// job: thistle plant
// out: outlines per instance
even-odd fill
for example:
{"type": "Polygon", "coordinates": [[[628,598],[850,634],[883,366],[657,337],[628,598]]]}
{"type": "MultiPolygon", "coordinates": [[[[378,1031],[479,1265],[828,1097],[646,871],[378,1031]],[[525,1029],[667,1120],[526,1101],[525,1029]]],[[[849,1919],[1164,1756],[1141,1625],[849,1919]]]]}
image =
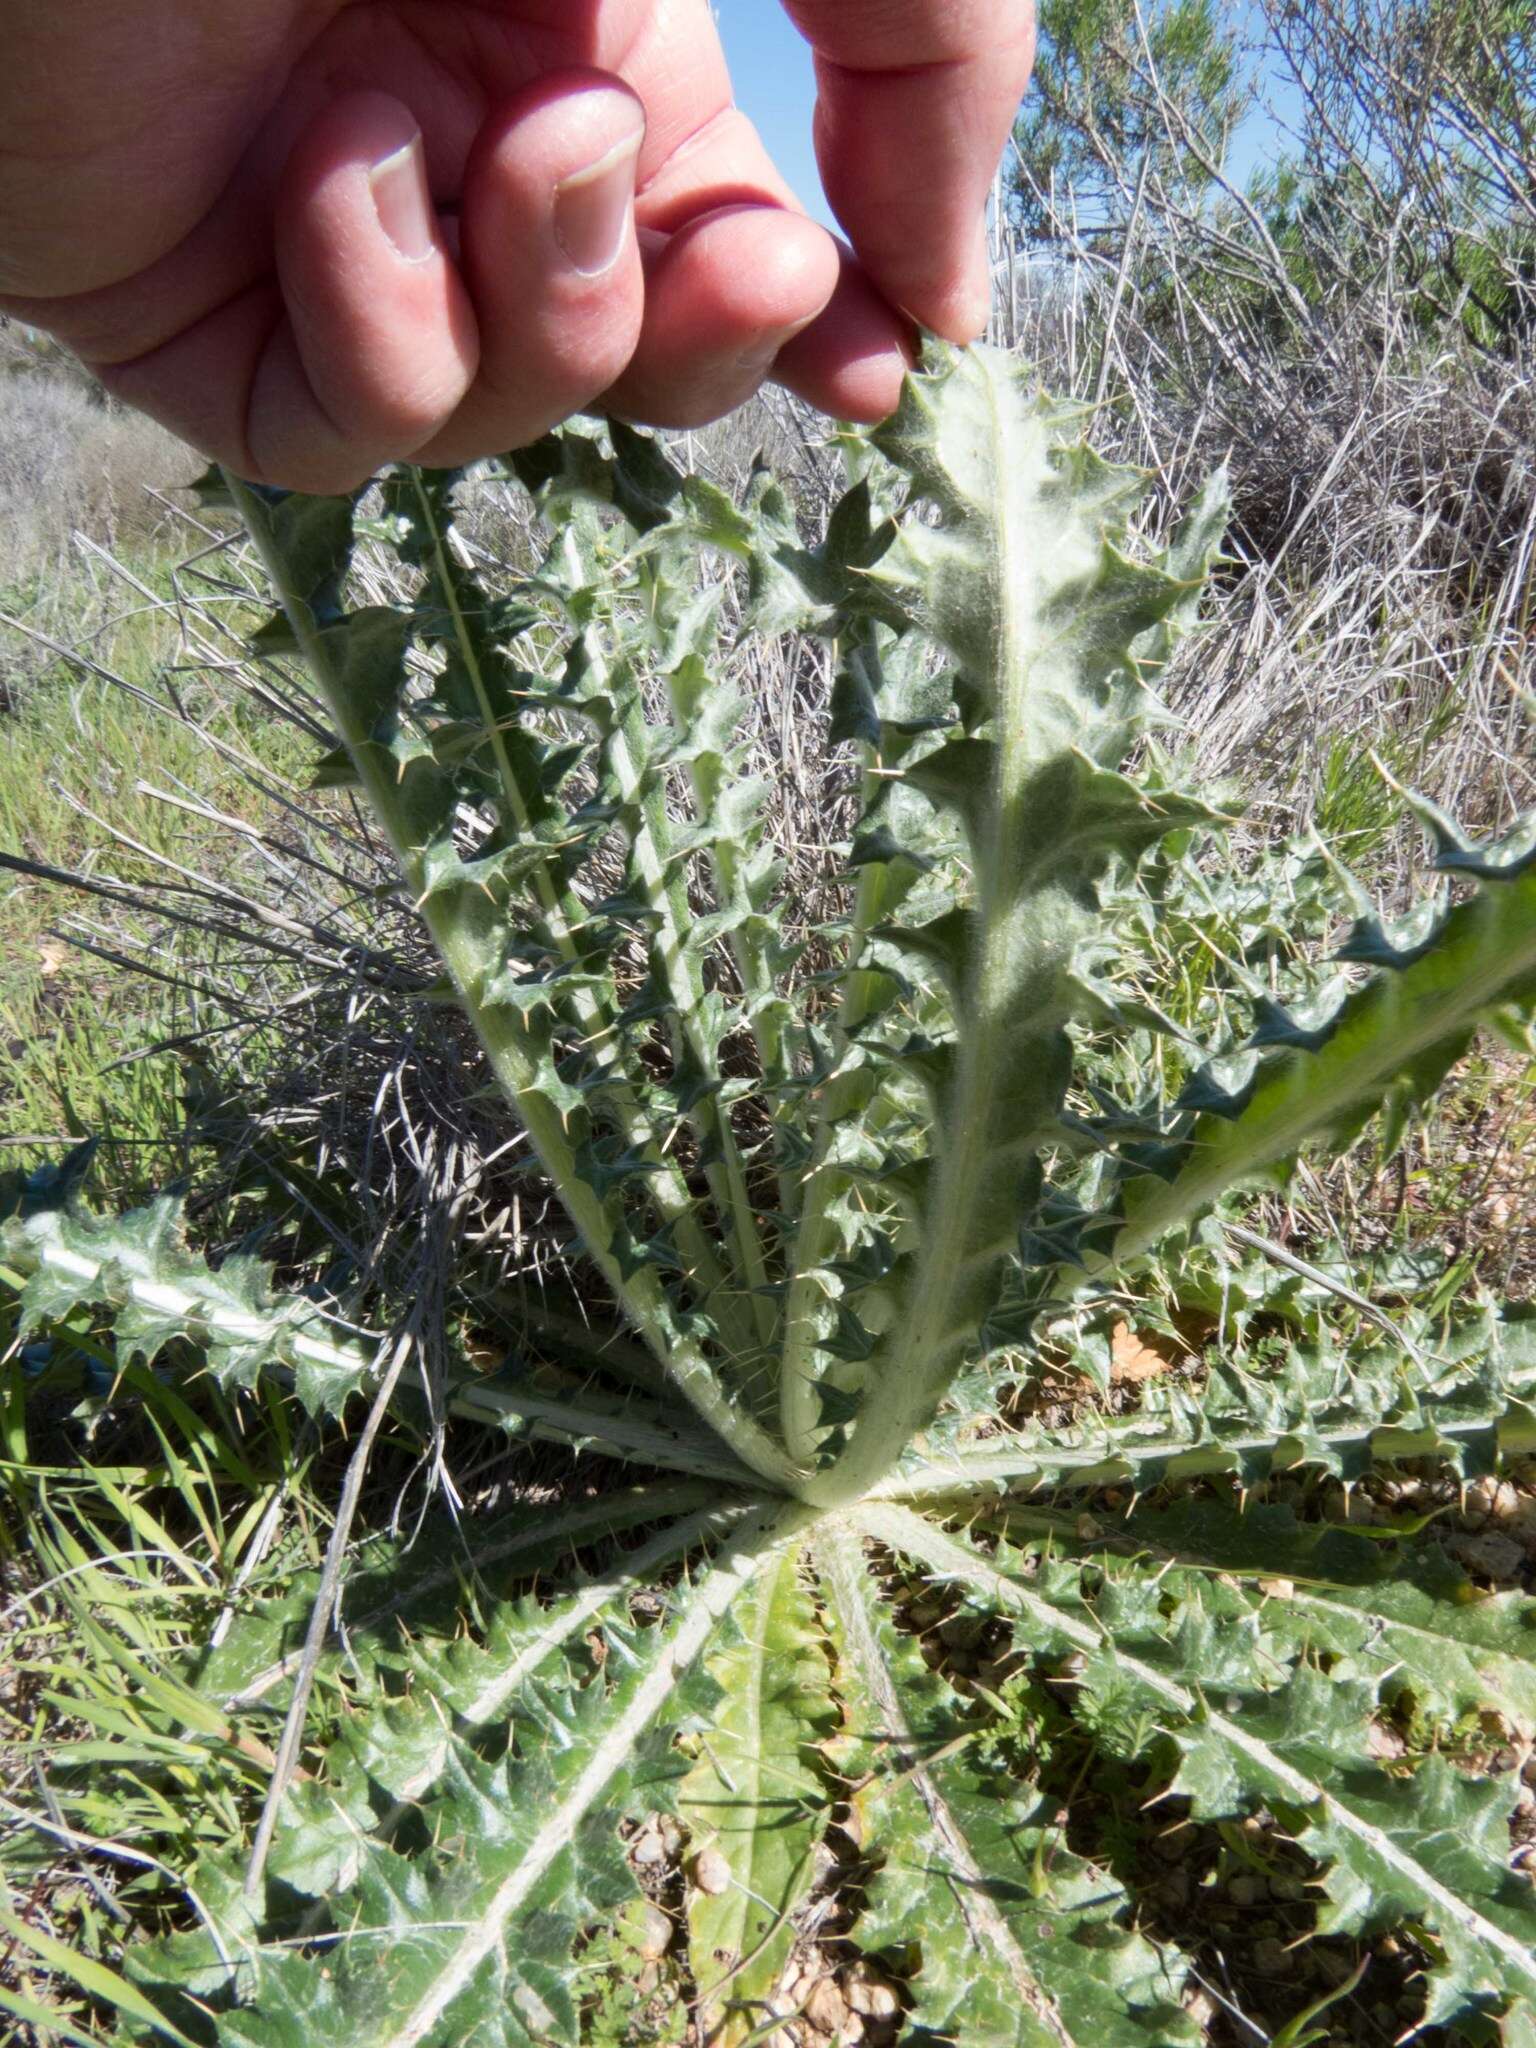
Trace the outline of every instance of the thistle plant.
{"type": "MultiPolygon", "coordinates": [[[[449,1392],[456,1412],[568,1442],[635,1471],[465,1534],[475,1570],[390,1551],[347,1590],[347,1639],[325,1653],[354,1690],[344,1738],[285,1798],[259,1884],[218,1865],[196,1872],[197,1923],[133,1952],[138,2035],[260,2048],[575,2042],[592,2023],[590,1958],[633,1926],[644,1831],[665,1815],[684,1872],[675,1940],[701,2042],[765,2041],[797,2011],[780,1990],[836,1826],[860,1846],[850,1941],[883,1965],[909,2041],[1146,2048],[1198,2039],[1184,1955],[1158,1932],[1132,1871],[1070,1827],[1028,1711],[1067,1672],[1078,1730],[1203,1825],[1261,1815],[1315,1865],[1320,1926],[1342,1935],[1407,1930],[1424,1954],[1424,2020],[1482,2041],[1531,2039],[1536,1911],[1507,1851],[1514,1788],[1372,1739],[1395,1714],[1438,1728],[1483,1713],[1525,1738],[1536,1725],[1528,1603],[1479,1591],[1410,1540],[1371,1548],[1248,1496],[1274,1474],[1421,1459],[1470,1476],[1535,1441],[1536,1324],[1483,1298],[1362,1322],[1345,1341],[1318,1287],[1268,1295],[1212,1214],[1232,1190],[1284,1181],[1303,1147],[1343,1148],[1377,1117],[1389,1149],[1483,1024],[1518,1034],[1536,1001],[1536,833],[1481,846],[1422,806],[1454,890],[1392,924],[1319,852],[1353,923],[1319,1001],[1289,1010],[1254,982],[1246,1038],[1201,1049],[1147,992],[1125,904],[1151,920],[1219,844],[1227,809],[1180,786],[1157,687],[1223,539],[1224,481],[1212,479],[1155,558],[1127,539],[1144,479],[1099,460],[1018,363],[978,350],[930,355],[889,423],[846,444],[853,481],[813,545],[766,473],[736,502],[629,429],[580,423],[509,461],[545,516],[548,552],[511,596],[487,591],[455,526],[457,479],[403,469],[360,499],[311,500],[226,482],[283,601],[258,648],[306,663],[339,737],[320,779],[359,788],[393,843],[408,894],[624,1340],[562,1336],[569,1387],[466,1371],[449,1392]],[[814,927],[788,891],[725,672],[730,592],[744,633],[812,635],[833,651],[830,734],[858,763],[844,917],[814,927]],[[1159,1255],[1222,1298],[1206,1377],[1051,1427],[1026,1399],[1041,1360],[1079,1358],[1159,1255]],[[985,1681],[923,1653],[922,1610],[1009,1650],[985,1681]],[[352,554],[363,539],[410,570],[411,601],[348,608],[352,554]]],[[[0,1234],[31,1327],[105,1304],[124,1346],[151,1356],[184,1339],[227,1384],[278,1372],[311,1408],[336,1409],[378,1384],[385,1353],[238,1260],[214,1269],[182,1244],[174,1203],[107,1220],[34,1185],[0,1234]]],[[[294,1616],[252,1613],[200,1665],[198,1687],[232,1724],[264,1725],[293,1681],[294,1616]]]]}

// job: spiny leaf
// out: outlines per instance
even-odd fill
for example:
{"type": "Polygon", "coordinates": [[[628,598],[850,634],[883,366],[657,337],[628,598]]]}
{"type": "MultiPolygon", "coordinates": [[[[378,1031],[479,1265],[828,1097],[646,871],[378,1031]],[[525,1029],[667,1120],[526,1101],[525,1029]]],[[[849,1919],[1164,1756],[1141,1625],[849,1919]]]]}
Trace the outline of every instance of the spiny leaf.
{"type": "Polygon", "coordinates": [[[1222,1817],[1263,1805],[1278,1813],[1326,1867],[1331,1926],[1372,1933],[1411,1919],[1430,1927],[1445,1957],[1429,1974],[1428,2023],[1473,2019],[1536,1998],[1536,1899],[1492,1847],[1514,1794],[1494,1781],[1465,1779],[1435,1756],[1406,1779],[1390,1776],[1370,1758],[1369,1724],[1376,1697],[1371,1686],[1277,1663],[1274,1643],[1259,1644],[1260,1616],[1248,1612],[1229,1627],[1195,1596],[1165,1612],[1156,1581],[1135,1574],[1107,1583],[1089,1607],[1079,1572],[1056,1572],[1038,1583],[902,1509],[867,1508],[857,1518],[868,1534],[945,1578],[970,1586],[1018,1621],[1034,1648],[1047,1656],[1069,1650],[1086,1659],[1077,1679],[1103,1702],[1113,1694],[1122,1726],[1138,1703],[1177,1747],[1181,1761],[1173,1789],[1190,1798],[1197,1817],[1222,1817]]]}
{"type": "MultiPolygon", "coordinates": [[[[674,1619],[646,1630],[611,1629],[599,1681],[582,1689],[533,1681],[523,1688],[516,1753],[492,1763],[436,1724],[432,1842],[416,1856],[370,1838],[357,1852],[357,1888],[338,1940],[324,1949],[323,1967],[295,1949],[246,1949],[239,1981],[242,2004],[220,2018],[221,2039],[248,2048],[290,2048],[322,2031],[354,2048],[525,2048],[532,2042],[576,2040],[577,2013],[569,1964],[570,1948],[586,1923],[614,1910],[634,1890],[617,1831],[644,1756],[642,1740],[735,1599],[774,1553],[776,1517],[769,1512],[752,1518],[687,1590],[673,1596],[674,1619]]],[[[362,1757],[362,1784],[376,1764],[362,1757]]]]}
{"type": "Polygon", "coordinates": [[[787,1545],[736,1603],[705,1668],[721,1692],[707,1730],[698,1735],[698,1759],[678,1790],[679,1813],[689,1826],[695,1857],[710,1853],[728,1876],[722,1885],[691,1887],[688,1909],[690,1955],[708,2040],[729,2048],[753,2035],[796,1935],[790,1915],[808,1895],[817,1872],[813,1853],[825,1826],[828,1802],[827,1778],[815,1752],[836,1719],[813,1610],[800,1580],[800,1552],[787,1545]]]}
{"type": "Polygon", "coordinates": [[[1054,1823],[1054,1805],[1027,1787],[1005,1788],[969,1754],[983,1730],[962,1718],[944,1679],[927,1671],[914,1643],[897,1635],[856,1540],[842,1529],[817,1536],[817,1550],[833,1606],[850,1729],[841,1746],[843,1768],[860,1786],[858,1799],[878,1863],[855,1934],[867,1951],[890,1953],[913,1968],[914,2017],[922,2030],[984,2048],[1073,2048],[1076,2043],[1109,2048],[1168,2048],[1198,2039],[1198,2031],[1179,2005],[1184,1970],[1176,1956],[1161,1953],[1127,1925],[1129,1901],[1110,1875],[1072,1854],[1054,1823]]]}
{"type": "Polygon", "coordinates": [[[1291,1658],[1326,1655],[1335,1674],[1346,1667],[1368,1675],[1386,1701],[1404,1700],[1427,1717],[1451,1723],[1464,1714],[1495,1711],[1522,1740],[1536,1734],[1536,1603],[1522,1593],[1481,1593],[1439,1544],[1407,1535],[1393,1540],[1386,1531],[1301,1523],[1286,1506],[1256,1505],[1240,1511],[1225,1503],[1201,1498],[1159,1512],[1140,1508],[1084,1532],[1078,1517],[1003,1510],[999,1521],[1017,1543],[1035,1540],[1123,1573],[1126,1558],[1152,1562],[1160,1584],[1182,1598],[1200,1598],[1215,1612],[1256,1616],[1270,1642],[1291,1658]]]}
{"type": "MultiPolygon", "coordinates": [[[[1105,464],[1072,439],[1076,422],[1032,388],[1023,367],[992,350],[936,355],[905,386],[901,407],[873,441],[938,518],[907,517],[881,558],[861,572],[886,612],[928,636],[951,662],[954,712],[966,736],[941,740],[906,765],[906,780],[960,815],[969,847],[974,890],[921,923],[909,913],[893,939],[911,954],[936,944],[955,1019],[955,1056],[937,1084],[933,1171],[917,1255],[909,1262],[893,1332],[867,1368],[872,1395],[836,1468],[813,1483],[828,1504],[856,1497],[882,1475],[929,1416],[996,1302],[1021,1218],[1038,1192],[1040,1152],[1056,1140],[1073,1058],[1067,1028],[1084,1004],[1079,966],[1096,929],[1097,887],[1113,860],[1132,861],[1171,829],[1212,815],[1191,799],[1138,786],[1118,771],[1145,709],[1136,647],[1190,602],[1191,581],[1127,558],[1116,544],[1143,480],[1105,464]]],[[[820,1264],[819,1215],[802,1224],[802,1266],[820,1264]]],[[[803,1299],[790,1305],[796,1368],[812,1308],[803,1299]]],[[[830,1198],[838,1181],[823,1174],[816,1186],[830,1198]]],[[[1196,552],[1209,552],[1204,513],[1196,552]]]]}
{"type": "Polygon", "coordinates": [[[154,1359],[172,1340],[185,1340],[197,1347],[225,1385],[252,1385],[263,1369],[276,1364],[292,1369],[302,1401],[319,1411],[339,1409],[374,1373],[377,1348],[335,1333],[315,1305],[299,1297],[280,1298],[271,1291],[264,1268],[249,1258],[231,1259],[217,1269],[183,1246],[181,1203],[166,1197],[120,1218],[96,1217],[78,1209],[44,1209],[0,1225],[0,1255],[28,1277],[21,1296],[23,1329],[36,1329],[81,1309],[104,1304],[114,1311],[114,1323],[125,1353],[154,1359]]]}
{"type": "MultiPolygon", "coordinates": [[[[223,1385],[251,1386],[268,1370],[290,1378],[302,1405],[314,1413],[340,1412],[350,1397],[374,1384],[382,1344],[339,1331],[306,1297],[276,1293],[266,1268],[252,1258],[230,1259],[216,1269],[183,1245],[180,1203],[165,1198],[119,1218],[99,1217],[79,1209],[42,1209],[0,1224],[0,1257],[27,1278],[20,1297],[24,1329],[38,1329],[84,1308],[107,1307],[123,1354],[154,1359],[174,1340],[189,1343],[223,1385]]],[[[506,1378],[476,1377],[450,1388],[450,1408],[462,1415],[563,1443],[590,1444],[641,1464],[708,1472],[731,1483],[746,1476],[715,1439],[633,1393],[618,1397],[597,1392],[566,1400],[506,1378]]]]}
{"type": "MultiPolygon", "coordinates": [[[[447,1529],[428,1527],[408,1546],[374,1536],[361,1545],[349,1568],[341,1607],[348,1657],[385,1665],[398,1655],[404,1632],[452,1641],[463,1628],[458,1599],[466,1586],[503,1598],[536,1577],[555,1589],[570,1578],[577,1548],[598,1543],[671,1515],[690,1515],[706,1505],[704,1488],[696,1485],[646,1486],[558,1508],[517,1508],[499,1515],[486,1528],[466,1519],[447,1529]]],[[[298,1664],[319,1573],[296,1574],[279,1600],[254,1603],[237,1616],[221,1642],[200,1663],[197,1689],[229,1712],[239,1712],[279,1696],[298,1664]]]]}
{"type": "Polygon", "coordinates": [[[1481,880],[1475,896],[1451,910],[1412,960],[1384,967],[1343,1005],[1316,1049],[1300,1045],[1273,1054],[1256,1070],[1234,1115],[1202,1117],[1162,1179],[1136,1178],[1124,1190],[1125,1221],[1111,1255],[1117,1267],[1138,1256],[1178,1222],[1200,1212],[1225,1189],[1274,1173],[1310,1140],[1343,1145],[1386,1103],[1390,1109],[1422,1102],[1462,1051],[1479,1020],[1501,1005],[1536,1005],[1536,869],[1516,867],[1481,880]]]}
{"type": "Polygon", "coordinates": [[[1324,1339],[1294,1342],[1262,1371],[1251,1361],[1216,1364],[1204,1384],[1177,1379],[1149,1390],[1140,1409],[1112,1418],[1089,1411],[1067,1426],[1016,1425],[1005,1440],[995,1430],[993,1387],[985,1380],[970,1386],[877,1491],[893,1498],[974,1494],[1008,1486],[1024,1492],[1051,1484],[1111,1485],[1128,1481],[1140,1490],[1168,1481],[1226,1472],[1248,1486],[1295,1467],[1312,1465],[1349,1480],[1392,1460],[1435,1457],[1469,1477],[1495,1468],[1499,1457],[1536,1447],[1536,1324],[1525,1310],[1502,1312],[1488,1304],[1448,1325],[1420,1328],[1425,1349],[1417,1360],[1388,1332],[1345,1348],[1324,1339]],[[984,1420],[990,1441],[967,1445],[967,1433],[984,1420]]]}
{"type": "Polygon", "coordinates": [[[526,1595],[491,1608],[478,1640],[409,1641],[378,1662],[379,1684],[358,1702],[328,1760],[324,1782],[295,1788],[273,1845],[272,1875],[298,1891],[333,1902],[358,1881],[371,1850],[370,1834],[387,1836],[405,1806],[426,1805],[455,1767],[455,1737],[471,1739],[508,1728],[516,1741],[524,1716],[539,1721],[545,1694],[556,1695],[589,1679],[593,1639],[621,1648],[631,1630],[629,1603],[680,1558],[728,1532],[743,1510],[704,1510],[680,1519],[552,1600],[526,1595]],[[391,1805],[380,1819],[375,1787],[386,1794],[391,1805]]]}

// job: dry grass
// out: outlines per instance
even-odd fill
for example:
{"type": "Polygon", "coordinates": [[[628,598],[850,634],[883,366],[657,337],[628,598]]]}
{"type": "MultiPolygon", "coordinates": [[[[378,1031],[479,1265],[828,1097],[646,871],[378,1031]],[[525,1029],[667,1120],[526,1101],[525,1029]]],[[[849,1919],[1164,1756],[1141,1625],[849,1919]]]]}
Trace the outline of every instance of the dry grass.
{"type": "Polygon", "coordinates": [[[130,558],[152,550],[164,540],[168,523],[166,509],[148,494],[151,487],[164,491],[183,485],[195,471],[196,457],[156,423],[99,399],[81,380],[44,369],[24,368],[0,375],[0,588],[67,585],[72,576],[71,541],[78,532],[130,558]]]}

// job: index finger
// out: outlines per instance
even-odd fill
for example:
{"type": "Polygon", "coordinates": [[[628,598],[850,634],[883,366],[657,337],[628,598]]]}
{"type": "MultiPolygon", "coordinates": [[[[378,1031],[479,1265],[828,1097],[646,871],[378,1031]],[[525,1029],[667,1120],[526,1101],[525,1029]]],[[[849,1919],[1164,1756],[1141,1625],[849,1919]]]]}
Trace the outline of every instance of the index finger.
{"type": "Polygon", "coordinates": [[[984,223],[987,196],[1030,74],[1034,50],[1034,0],[784,0],[787,13],[813,46],[817,74],[816,147],[826,196],[871,279],[888,299],[932,331],[959,343],[973,339],[986,325],[989,296],[984,223]]]}

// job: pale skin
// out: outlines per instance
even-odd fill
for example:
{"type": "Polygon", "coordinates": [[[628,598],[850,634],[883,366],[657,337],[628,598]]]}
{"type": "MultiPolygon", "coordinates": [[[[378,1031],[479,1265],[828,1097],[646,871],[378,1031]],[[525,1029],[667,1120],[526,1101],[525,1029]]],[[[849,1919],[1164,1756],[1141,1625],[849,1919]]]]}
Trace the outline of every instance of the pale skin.
{"type": "Polygon", "coordinates": [[[986,195],[1029,73],[1033,29],[1030,0],[784,0],[817,55],[817,155],[845,243],[808,220],[733,99],[708,0],[62,0],[0,0],[0,307],[65,342],[116,392],[250,479],[312,490],[348,490],[391,459],[451,465],[527,443],[575,410],[598,405],[650,425],[697,425],[732,408],[770,376],[830,413],[869,421],[891,409],[918,325],[960,342],[980,332],[988,300],[982,227],[986,195]]]}

